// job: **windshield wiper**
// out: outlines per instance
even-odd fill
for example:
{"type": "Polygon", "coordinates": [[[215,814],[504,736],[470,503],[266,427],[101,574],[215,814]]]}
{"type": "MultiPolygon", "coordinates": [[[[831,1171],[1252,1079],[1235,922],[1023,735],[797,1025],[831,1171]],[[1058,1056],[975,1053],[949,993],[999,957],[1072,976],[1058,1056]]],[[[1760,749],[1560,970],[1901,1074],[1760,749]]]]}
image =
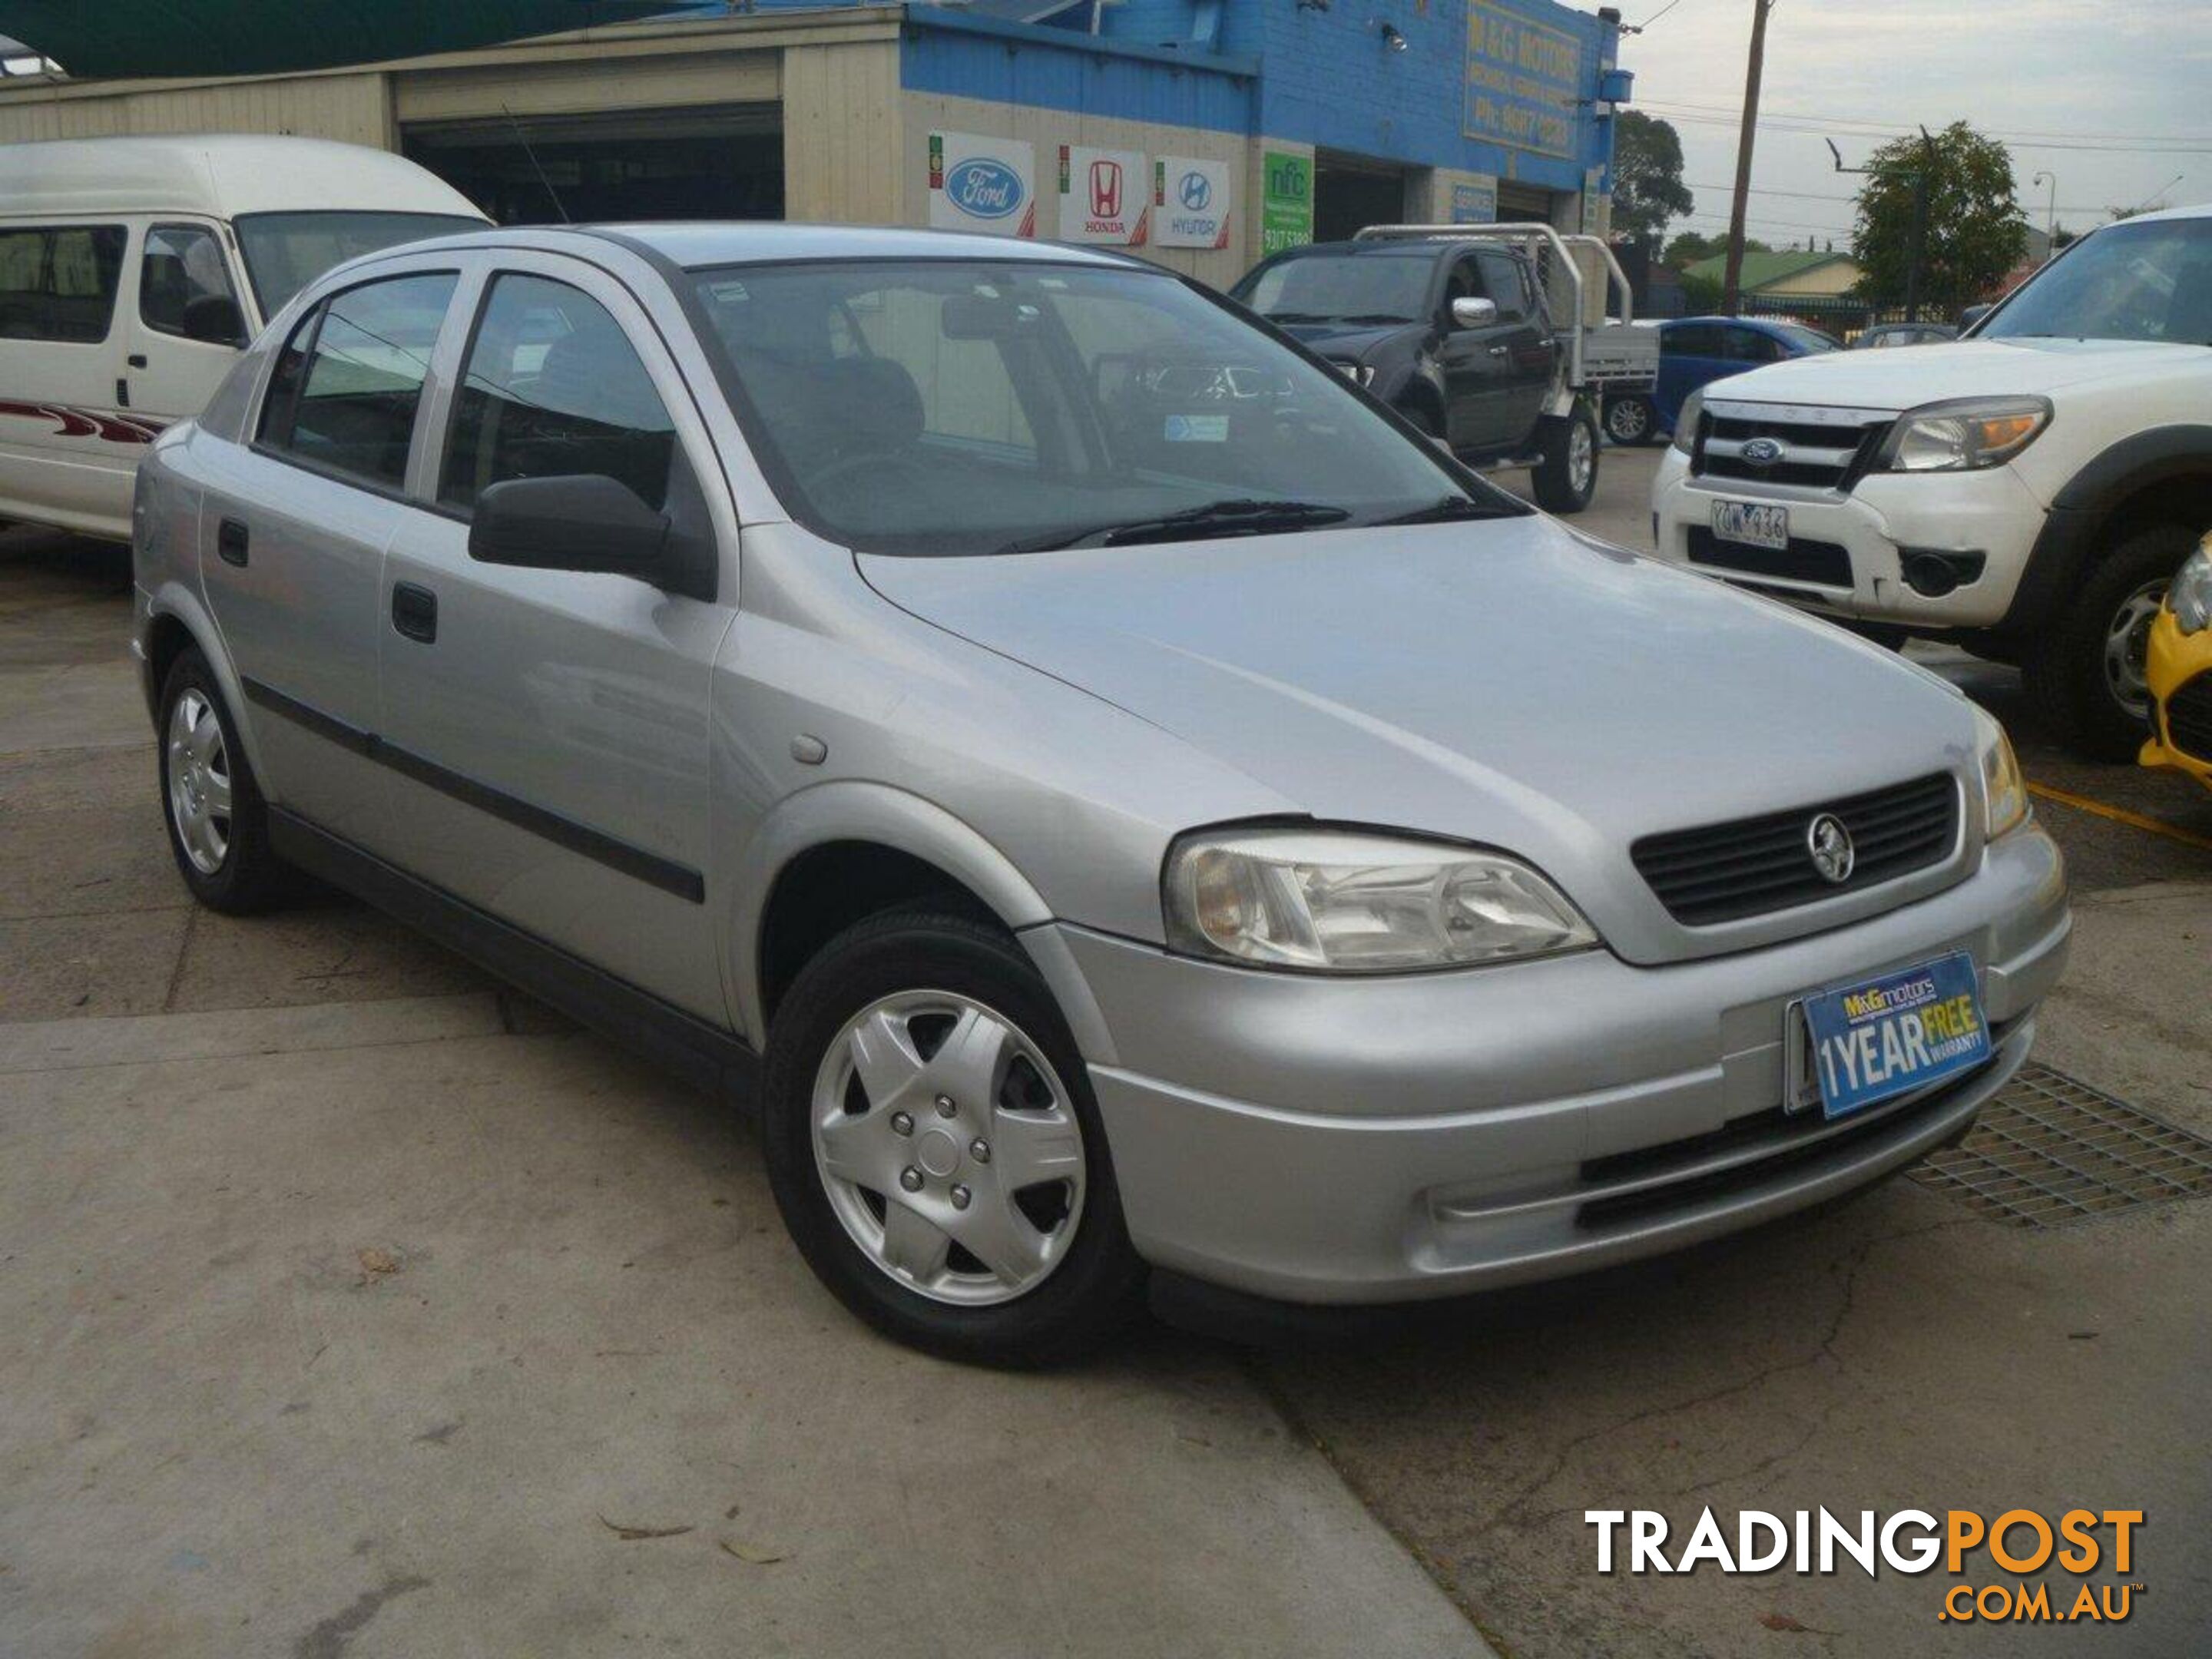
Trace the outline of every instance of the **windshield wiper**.
{"type": "Polygon", "coordinates": [[[1348,509],[1334,505],[1285,500],[1229,499],[1209,503],[1151,519],[1125,520],[1072,532],[1056,532],[1007,544],[1001,551],[1033,552],[1069,548],[1093,543],[1110,546],[1270,532],[1338,523],[1352,516],[1348,509]]]}
{"type": "Polygon", "coordinates": [[[1340,316],[1333,320],[1352,324],[1380,325],[1408,323],[1415,319],[1398,313],[1370,313],[1340,316]]]}
{"type": "Polygon", "coordinates": [[[1447,496],[1424,507],[1372,521],[1376,526],[1402,526],[1521,516],[1516,510],[1500,504],[1485,503],[1464,495],[1447,496]]]}
{"type": "Polygon", "coordinates": [[[1329,314],[1288,311],[1263,313],[1270,322],[1304,325],[1324,323],[1333,320],[1329,314]]]}

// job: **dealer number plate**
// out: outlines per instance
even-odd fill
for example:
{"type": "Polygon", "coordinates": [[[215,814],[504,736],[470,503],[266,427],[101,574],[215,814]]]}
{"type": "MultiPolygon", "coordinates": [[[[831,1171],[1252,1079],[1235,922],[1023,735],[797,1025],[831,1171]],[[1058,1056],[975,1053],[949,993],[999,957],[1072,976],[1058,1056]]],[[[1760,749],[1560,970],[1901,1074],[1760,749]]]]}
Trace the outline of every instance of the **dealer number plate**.
{"type": "Polygon", "coordinates": [[[1988,1060],[1993,1051],[1979,1000],[1976,971],[1971,956],[1958,952],[1856,984],[1808,996],[1791,1008],[1786,1047],[1802,1064],[1792,1066],[1792,1108],[1808,1107],[1816,1097],[1826,1118],[1834,1119],[1905,1093],[1919,1091],[1972,1070],[1988,1060]]]}

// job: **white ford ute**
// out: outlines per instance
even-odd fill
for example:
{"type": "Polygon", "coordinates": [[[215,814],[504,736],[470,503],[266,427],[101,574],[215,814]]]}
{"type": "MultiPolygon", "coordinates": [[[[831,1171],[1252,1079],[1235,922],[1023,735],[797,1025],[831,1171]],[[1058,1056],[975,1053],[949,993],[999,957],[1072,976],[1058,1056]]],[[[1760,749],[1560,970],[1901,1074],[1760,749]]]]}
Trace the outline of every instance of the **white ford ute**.
{"type": "Polygon", "coordinates": [[[2100,228],[2068,248],[1957,343],[1893,353],[1837,353],[1780,363],[1730,379],[1690,399],[1653,485],[1655,526],[1661,556],[1875,632],[1949,639],[1984,657],[2023,666],[2031,696],[2047,724],[2086,757],[2126,760],[2141,741],[2147,707],[2142,661],[2150,624],[2172,575],[2212,522],[2212,205],[2143,216],[2100,228]]]}

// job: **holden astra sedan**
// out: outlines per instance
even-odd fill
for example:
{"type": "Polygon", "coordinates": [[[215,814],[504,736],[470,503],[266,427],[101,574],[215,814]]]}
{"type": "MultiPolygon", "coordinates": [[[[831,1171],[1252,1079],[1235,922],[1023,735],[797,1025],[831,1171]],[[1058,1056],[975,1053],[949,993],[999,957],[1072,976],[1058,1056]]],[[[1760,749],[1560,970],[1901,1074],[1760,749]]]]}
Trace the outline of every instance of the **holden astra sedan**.
{"type": "Polygon", "coordinates": [[[1582,537],[1496,493],[1320,361],[1194,284],[1122,256],[896,229],[690,225],[483,232],[363,257],[301,292],[202,414],[155,443],[137,495],[137,631],[175,864],[199,901],[233,912],[269,905],[301,871],[352,890],[693,1079],[757,1105],[775,1196],[799,1249],[856,1314],[908,1342],[976,1360],[1035,1363],[1096,1341],[1151,1287],[1319,1304],[1410,1300],[1561,1275],[1729,1232],[1862,1186],[1960,1136],[2023,1058],[2069,933],[2061,856],[2034,822],[2002,730],[1942,682],[1825,624],[1582,537]]]}

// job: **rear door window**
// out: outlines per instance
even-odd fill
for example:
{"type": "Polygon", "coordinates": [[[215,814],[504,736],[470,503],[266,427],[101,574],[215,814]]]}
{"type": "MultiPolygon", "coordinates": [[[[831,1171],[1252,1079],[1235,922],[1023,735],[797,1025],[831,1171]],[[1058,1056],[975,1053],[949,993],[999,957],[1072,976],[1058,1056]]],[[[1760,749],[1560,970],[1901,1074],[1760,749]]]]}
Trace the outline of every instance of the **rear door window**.
{"type": "Polygon", "coordinates": [[[1723,356],[1722,329],[1718,325],[1689,324],[1662,331],[1661,344],[1662,354],[1670,356],[1717,358],[1723,356]]]}
{"type": "Polygon", "coordinates": [[[677,449],[674,424],[639,354],[616,319],[592,297],[564,282],[512,271],[495,277],[482,311],[455,400],[437,492],[441,503],[467,511],[485,488],[507,479],[584,474],[613,477],[656,510],[665,505],[677,449]]]}
{"type": "Polygon", "coordinates": [[[391,277],[347,289],[322,303],[297,327],[279,356],[264,404],[259,432],[262,444],[307,463],[395,491],[404,484],[410,445],[429,361],[457,281],[451,272],[391,277]]]}
{"type": "Polygon", "coordinates": [[[106,340],[111,326],[128,234],[121,225],[18,227],[0,230],[0,338],[95,344],[106,340]]]}

